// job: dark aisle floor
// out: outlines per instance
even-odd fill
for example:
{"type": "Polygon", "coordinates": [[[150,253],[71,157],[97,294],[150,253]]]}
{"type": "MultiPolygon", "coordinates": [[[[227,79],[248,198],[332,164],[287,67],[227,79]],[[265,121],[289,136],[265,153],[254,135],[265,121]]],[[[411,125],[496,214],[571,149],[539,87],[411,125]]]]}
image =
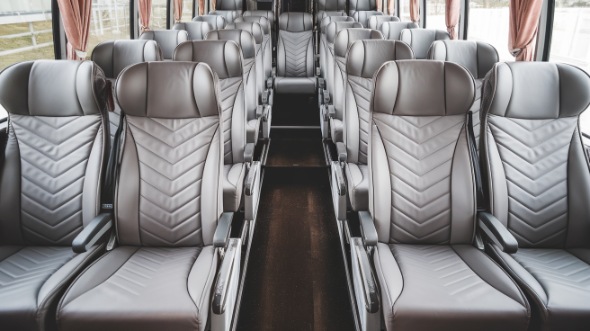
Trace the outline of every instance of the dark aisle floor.
{"type": "Polygon", "coordinates": [[[325,161],[323,149],[321,142],[321,133],[319,129],[274,129],[271,133],[271,142],[267,162],[267,167],[320,167],[325,166],[325,161]]]}
{"type": "Polygon", "coordinates": [[[319,116],[319,112],[317,104],[317,97],[313,95],[275,95],[272,118],[272,126],[315,126],[319,127],[320,123],[319,116]]]}

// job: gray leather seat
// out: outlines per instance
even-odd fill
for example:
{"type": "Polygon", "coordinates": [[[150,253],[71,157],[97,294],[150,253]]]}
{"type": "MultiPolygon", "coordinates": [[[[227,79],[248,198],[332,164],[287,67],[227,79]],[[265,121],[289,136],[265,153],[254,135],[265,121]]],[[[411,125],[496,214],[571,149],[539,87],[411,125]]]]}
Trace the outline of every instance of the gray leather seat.
{"type": "MultiPolygon", "coordinates": [[[[345,61],[344,75],[345,83],[344,91],[342,96],[344,108],[341,115],[344,123],[339,125],[343,128],[343,140],[346,146],[346,161],[344,168],[347,185],[348,195],[353,211],[367,210],[369,203],[369,170],[367,165],[369,133],[371,120],[369,103],[373,90],[373,76],[384,62],[396,60],[413,59],[413,52],[405,43],[397,41],[375,40],[364,40],[353,43],[346,57],[337,61],[345,61]]],[[[344,42],[345,36],[338,36],[344,42]]],[[[337,54],[342,54],[339,49],[337,54]]]]}
{"type": "Polygon", "coordinates": [[[413,49],[416,59],[428,59],[428,51],[433,42],[440,40],[451,40],[450,36],[447,31],[442,30],[428,29],[403,29],[400,34],[400,39],[408,44],[413,49]]]}
{"type": "Polygon", "coordinates": [[[353,17],[355,20],[363,25],[363,27],[368,27],[370,17],[375,16],[380,16],[384,14],[377,10],[377,5],[376,0],[349,0],[349,16],[353,17]]]}
{"type": "Polygon", "coordinates": [[[110,131],[111,143],[119,126],[120,120],[120,109],[115,91],[115,81],[119,74],[127,67],[136,63],[154,61],[161,61],[162,53],[157,42],[150,40],[118,40],[114,41],[109,41],[101,43],[94,48],[90,59],[100,67],[111,84],[114,103],[114,110],[108,113],[110,125],[110,131]]]}
{"type": "Polygon", "coordinates": [[[224,16],[216,15],[203,15],[192,18],[192,21],[199,22],[204,22],[209,23],[210,27],[211,25],[211,30],[221,30],[225,28],[227,24],[226,20],[224,16]]]}
{"type": "MultiPolygon", "coordinates": [[[[368,29],[355,28],[351,29],[344,29],[338,32],[334,44],[334,62],[332,91],[333,109],[329,109],[328,113],[330,129],[330,135],[333,142],[344,142],[343,137],[344,104],[346,84],[346,58],[350,46],[357,40],[364,40],[383,39],[382,35],[379,31],[368,29]]],[[[393,58],[387,57],[382,62],[395,58],[397,48],[388,49],[394,52],[390,54],[393,58]]],[[[370,50],[371,56],[379,57],[378,54],[374,54],[370,50]]],[[[408,58],[412,58],[402,56],[401,59],[408,58]]],[[[363,61],[369,59],[357,59],[363,61]]],[[[411,55],[411,51],[407,54],[411,55]]],[[[383,59],[375,59],[378,61],[383,59]]]]}
{"type": "Polygon", "coordinates": [[[346,0],[316,0],[315,3],[315,8],[314,12],[316,16],[315,19],[315,25],[320,28],[320,23],[325,17],[336,16],[346,16],[346,0]]]}
{"type": "Polygon", "coordinates": [[[173,26],[173,30],[182,30],[187,31],[189,40],[204,40],[209,32],[213,30],[213,28],[208,22],[202,21],[193,21],[189,22],[181,22],[177,23],[173,26]]]}
{"type": "Polygon", "coordinates": [[[486,248],[520,285],[530,298],[542,330],[587,330],[590,323],[590,206],[590,176],[587,156],[578,125],[579,115],[590,106],[590,78],[586,72],[571,65],[540,62],[497,63],[484,80],[482,158],[484,166],[484,177],[487,181],[491,212],[507,237],[510,245],[488,242],[486,248]]]}
{"type": "Polygon", "coordinates": [[[209,15],[216,15],[221,16],[225,19],[227,24],[233,23],[234,20],[242,15],[242,11],[240,10],[214,10],[216,11],[211,11],[210,10],[209,15]]]}
{"type": "Polygon", "coordinates": [[[259,107],[258,103],[259,97],[256,73],[256,44],[253,36],[247,31],[232,29],[234,30],[221,30],[212,32],[208,35],[207,40],[220,40],[233,41],[241,47],[243,58],[244,82],[244,88],[246,101],[247,117],[247,142],[252,143],[256,143],[259,135],[261,120],[263,116],[261,106],[259,107]]]}
{"type": "Polygon", "coordinates": [[[395,16],[377,15],[373,15],[375,16],[370,16],[368,22],[368,26],[367,26],[369,29],[380,30],[383,23],[390,22],[398,22],[400,21],[399,17],[395,16]]]}
{"type": "Polygon", "coordinates": [[[269,87],[269,79],[273,80],[272,79],[273,62],[272,55],[272,32],[271,24],[269,20],[262,16],[244,16],[235,20],[234,23],[239,23],[243,22],[256,23],[260,24],[263,34],[262,49],[264,78],[266,82],[265,85],[265,89],[273,89],[272,80],[269,87]]]}
{"type": "Polygon", "coordinates": [[[479,148],[480,124],[480,114],[483,80],[485,76],[499,60],[497,50],[490,44],[482,42],[458,40],[447,40],[443,41],[435,41],[431,46],[429,53],[429,59],[454,62],[463,66],[471,73],[475,80],[476,88],[476,95],[475,100],[470,110],[472,111],[472,120],[476,146],[479,148]]]}
{"type": "Polygon", "coordinates": [[[3,163],[0,167],[0,270],[0,325],[3,330],[51,330],[55,328],[54,312],[61,293],[83,268],[104,250],[104,245],[90,245],[82,250],[76,244],[83,230],[87,230],[101,209],[100,199],[104,160],[108,152],[108,135],[106,97],[108,93],[106,80],[102,71],[92,61],[36,61],[19,63],[6,68],[0,75],[0,103],[9,114],[7,143],[2,149],[3,163]]]}
{"type": "MultiPolygon", "coordinates": [[[[327,42],[326,30],[330,23],[335,22],[348,22],[353,23],[355,22],[352,17],[344,16],[327,16],[321,20],[320,25],[319,50],[319,61],[320,71],[319,76],[325,80],[326,80],[327,76],[327,72],[332,69],[328,69],[328,59],[329,53],[327,42]]],[[[359,23],[356,27],[362,27],[359,23]]],[[[326,88],[328,86],[323,86],[326,88]]]]}
{"type": "Polygon", "coordinates": [[[313,30],[312,16],[308,13],[296,12],[282,13],[279,18],[279,30],[277,50],[277,75],[275,79],[275,89],[277,93],[294,94],[314,94],[316,90],[316,83],[314,63],[313,30]]]}
{"type": "Polygon", "coordinates": [[[222,260],[218,251],[227,244],[227,237],[221,242],[217,241],[222,222],[222,204],[223,141],[220,126],[220,106],[215,75],[206,64],[192,62],[153,62],[136,64],[122,72],[117,81],[117,94],[124,116],[114,207],[118,246],[109,251],[81,274],[65,293],[57,309],[59,330],[204,330],[208,320],[212,320],[212,330],[218,330],[215,311],[211,307],[214,280],[218,269],[222,271],[232,257],[227,249],[222,260]]]}
{"type": "Polygon", "coordinates": [[[174,60],[199,62],[208,64],[217,75],[219,80],[219,94],[221,105],[223,122],[222,126],[224,149],[224,170],[223,197],[224,211],[237,212],[239,208],[243,194],[243,184],[247,170],[246,163],[252,161],[253,146],[246,156],[246,107],[244,90],[242,58],[241,49],[234,41],[208,40],[206,41],[195,41],[181,44],[177,49],[174,60]]]}
{"type": "Polygon", "coordinates": [[[162,52],[162,58],[166,60],[170,60],[172,59],[175,48],[181,43],[188,40],[188,35],[187,31],[181,30],[154,30],[150,31],[146,31],[142,33],[139,39],[142,40],[153,40],[157,42],[162,52]]]}
{"type": "Polygon", "coordinates": [[[237,18],[242,16],[243,6],[243,0],[217,0],[215,4],[215,10],[208,14],[219,15],[223,16],[226,20],[227,24],[232,23],[237,18]]]}
{"type": "Polygon", "coordinates": [[[317,13],[316,16],[316,23],[321,29],[321,22],[327,17],[348,17],[348,16],[345,10],[340,10],[342,11],[322,11],[317,13]]]}
{"type": "Polygon", "coordinates": [[[434,325],[439,330],[528,330],[530,309],[523,293],[512,279],[492,260],[480,250],[473,246],[476,223],[475,179],[468,135],[466,131],[466,114],[472,103],[475,95],[473,79],[467,70],[456,64],[447,62],[410,60],[386,63],[375,76],[375,89],[372,101],[369,151],[371,180],[369,213],[362,213],[365,234],[364,243],[373,250],[372,257],[380,287],[383,318],[387,330],[432,330],[434,325]]]}
{"type": "Polygon", "coordinates": [[[271,27],[271,35],[272,45],[276,45],[277,31],[276,33],[275,17],[274,12],[269,10],[248,10],[243,13],[242,17],[244,18],[249,17],[263,17],[267,19],[268,20],[271,27]]]}
{"type": "Polygon", "coordinates": [[[383,34],[385,39],[394,40],[400,40],[401,36],[401,32],[406,29],[417,29],[420,27],[416,23],[412,22],[384,22],[381,26],[380,30],[383,34]]]}

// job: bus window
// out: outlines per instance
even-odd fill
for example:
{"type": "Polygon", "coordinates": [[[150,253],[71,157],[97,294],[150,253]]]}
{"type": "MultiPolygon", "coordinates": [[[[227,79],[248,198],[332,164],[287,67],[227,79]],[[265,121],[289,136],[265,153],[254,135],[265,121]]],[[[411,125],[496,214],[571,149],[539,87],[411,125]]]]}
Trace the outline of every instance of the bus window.
{"type": "Polygon", "coordinates": [[[101,42],[110,40],[123,39],[129,39],[130,35],[129,20],[130,22],[129,5],[129,0],[92,0],[92,14],[89,27],[90,31],[87,49],[87,58],[89,59],[95,46],[101,42]]]}
{"type": "Polygon", "coordinates": [[[152,11],[150,23],[150,28],[153,30],[163,30],[167,28],[166,22],[167,16],[167,0],[152,0],[152,11]]]}
{"type": "Polygon", "coordinates": [[[408,22],[412,21],[411,20],[410,13],[410,0],[400,0],[400,7],[398,11],[398,15],[401,21],[408,22]]]}
{"type": "Polygon", "coordinates": [[[192,20],[193,16],[193,3],[195,3],[191,0],[184,0],[183,3],[182,13],[181,20],[183,22],[188,22],[192,20]]]}
{"type": "Polygon", "coordinates": [[[468,39],[473,40],[486,42],[491,44],[498,50],[500,61],[513,61],[514,57],[510,53],[508,49],[509,31],[509,0],[469,0],[468,35],[468,39]]]}
{"type": "Polygon", "coordinates": [[[445,0],[426,0],[426,27],[429,29],[437,29],[446,31],[447,29],[445,17],[445,0]]]}
{"type": "MultiPolygon", "coordinates": [[[[28,60],[45,59],[54,59],[54,54],[52,28],[51,0],[2,0],[0,3],[0,70],[14,63],[28,60]]],[[[0,117],[6,117],[5,112],[1,111],[0,117]]]]}

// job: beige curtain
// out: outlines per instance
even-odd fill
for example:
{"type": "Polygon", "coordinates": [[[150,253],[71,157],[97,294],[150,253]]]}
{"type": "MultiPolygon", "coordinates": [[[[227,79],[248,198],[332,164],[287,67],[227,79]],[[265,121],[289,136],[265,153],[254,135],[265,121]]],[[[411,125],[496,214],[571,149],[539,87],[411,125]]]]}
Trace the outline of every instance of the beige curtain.
{"type": "Polygon", "coordinates": [[[394,15],[395,11],[395,0],[388,0],[387,5],[387,14],[390,15],[394,15]]]}
{"type": "Polygon", "coordinates": [[[88,39],[91,14],[91,8],[92,2],[88,0],[57,0],[68,43],[67,44],[67,58],[74,60],[84,60],[87,56],[86,52],[88,39]]]}
{"type": "Polygon", "coordinates": [[[538,30],[538,26],[542,5],[542,0],[510,0],[509,47],[510,51],[517,61],[534,61],[534,56],[535,44],[538,30]]]}
{"type": "Polygon", "coordinates": [[[183,0],[173,0],[174,4],[173,3],[174,13],[174,22],[176,23],[180,22],[182,18],[183,4],[183,0]]]}
{"type": "Polygon", "coordinates": [[[410,0],[410,17],[412,22],[418,22],[420,19],[420,4],[419,0],[410,0]]]}
{"type": "Polygon", "coordinates": [[[142,33],[146,31],[150,30],[150,23],[152,7],[152,0],[139,0],[138,3],[139,21],[140,25],[140,29],[142,33]]]}
{"type": "Polygon", "coordinates": [[[457,39],[457,30],[456,28],[459,22],[460,12],[460,0],[446,0],[445,7],[445,18],[446,22],[447,30],[451,37],[451,39],[457,39]]]}
{"type": "Polygon", "coordinates": [[[205,0],[198,0],[198,11],[197,16],[204,15],[205,13],[205,0]]]}

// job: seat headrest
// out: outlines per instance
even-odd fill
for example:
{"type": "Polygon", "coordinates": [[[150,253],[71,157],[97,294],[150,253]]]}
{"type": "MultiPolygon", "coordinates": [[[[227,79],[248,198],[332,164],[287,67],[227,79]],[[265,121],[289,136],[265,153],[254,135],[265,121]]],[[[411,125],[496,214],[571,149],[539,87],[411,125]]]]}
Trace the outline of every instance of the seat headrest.
{"type": "Polygon", "coordinates": [[[572,65],[558,63],[538,62],[513,62],[509,63],[499,63],[495,65],[485,78],[482,107],[487,114],[520,119],[556,119],[556,118],[577,116],[590,106],[590,77],[586,72],[572,65]]]}
{"type": "Polygon", "coordinates": [[[403,29],[400,34],[400,40],[404,41],[414,49],[415,55],[417,59],[426,59],[428,56],[428,51],[432,43],[437,40],[451,40],[450,36],[447,31],[442,30],[426,29],[403,29]]]}
{"type": "Polygon", "coordinates": [[[356,28],[357,29],[344,29],[339,32],[336,37],[334,44],[334,55],[340,57],[345,57],[349,47],[357,40],[370,39],[378,39],[382,40],[383,38],[382,34],[376,30],[356,28]]]}
{"type": "Polygon", "coordinates": [[[208,33],[214,29],[209,23],[202,21],[192,21],[190,22],[183,22],[177,23],[173,26],[173,30],[183,30],[187,31],[190,40],[201,40],[205,39],[208,33]]]}
{"type": "Polygon", "coordinates": [[[241,11],[242,9],[242,0],[217,0],[215,5],[216,9],[221,10],[241,11]]]}
{"type": "Polygon", "coordinates": [[[351,22],[348,21],[344,22],[333,22],[327,25],[325,29],[326,39],[330,44],[334,44],[337,34],[341,31],[345,29],[349,29],[353,28],[356,29],[360,28],[361,29],[363,28],[362,24],[361,24],[357,22],[351,22]]]}
{"type": "Polygon", "coordinates": [[[234,22],[235,23],[240,23],[244,22],[253,23],[257,23],[261,25],[262,31],[264,35],[269,35],[271,31],[271,27],[270,22],[269,20],[262,16],[245,16],[237,18],[234,22]]]}
{"type": "Polygon", "coordinates": [[[273,12],[269,10],[270,11],[264,10],[252,10],[250,11],[245,11],[242,16],[245,17],[254,17],[258,16],[260,17],[264,17],[269,20],[270,24],[273,25],[275,21],[275,17],[273,12]]]}
{"type": "Polygon", "coordinates": [[[216,15],[223,16],[225,19],[227,24],[231,23],[237,18],[241,16],[241,11],[233,10],[214,10],[216,11],[211,11],[210,10],[209,15],[216,15]]]}
{"type": "Polygon", "coordinates": [[[174,56],[174,61],[188,61],[205,63],[210,66],[213,71],[217,74],[219,79],[223,79],[243,76],[243,71],[242,56],[240,48],[234,41],[216,40],[205,40],[203,41],[189,41],[181,44],[176,48],[174,56]]]}
{"type": "Polygon", "coordinates": [[[164,59],[171,59],[173,55],[174,50],[176,46],[183,42],[187,41],[189,39],[187,31],[183,30],[152,30],[150,31],[146,31],[140,35],[140,40],[153,40],[157,42],[162,52],[164,59]]]}
{"type": "Polygon", "coordinates": [[[461,40],[442,40],[436,41],[431,45],[428,58],[430,59],[454,62],[462,65],[469,70],[472,75],[477,79],[483,79],[492,66],[499,61],[499,57],[495,48],[490,44],[482,42],[461,40]]]}
{"type": "Polygon", "coordinates": [[[349,10],[352,11],[369,11],[376,10],[377,8],[377,4],[375,0],[350,0],[349,5],[349,10]]]}
{"type": "Polygon", "coordinates": [[[401,41],[387,40],[356,40],[350,47],[346,59],[346,69],[347,75],[365,78],[373,78],[375,73],[384,63],[389,61],[406,60],[414,59],[413,52],[409,46],[401,41]]]}
{"type": "Polygon", "coordinates": [[[399,17],[394,16],[378,15],[374,15],[369,18],[368,24],[368,28],[376,30],[380,30],[383,23],[388,22],[398,22],[400,21],[399,17]]]}
{"type": "Polygon", "coordinates": [[[194,17],[192,21],[199,22],[205,22],[210,24],[213,31],[214,30],[219,30],[224,29],[226,25],[226,21],[224,17],[220,15],[204,15],[200,16],[194,17]]]}
{"type": "MultiPolygon", "coordinates": [[[[380,30],[383,34],[385,39],[400,40],[401,31],[405,29],[416,29],[420,27],[414,22],[383,22],[381,26],[380,30]]],[[[379,16],[374,16],[377,17],[379,16]]]]}
{"type": "Polygon", "coordinates": [[[186,118],[198,118],[219,115],[220,111],[217,92],[217,76],[207,64],[194,62],[154,62],[140,63],[126,68],[117,79],[116,86],[116,95],[121,109],[126,115],[144,117],[173,119],[186,118]]]}
{"type": "Polygon", "coordinates": [[[22,115],[59,117],[98,114],[106,111],[106,96],[108,92],[106,79],[104,73],[96,64],[91,61],[39,60],[18,63],[8,67],[0,73],[0,103],[9,114],[22,115]]]}
{"type": "Polygon", "coordinates": [[[308,31],[312,30],[313,26],[313,21],[312,17],[309,13],[297,12],[284,12],[279,17],[279,29],[291,32],[299,32],[308,31]]]}
{"type": "Polygon", "coordinates": [[[255,43],[259,45],[262,44],[263,40],[263,33],[261,25],[259,23],[251,22],[235,22],[230,24],[225,28],[229,30],[234,29],[246,31],[251,34],[254,38],[255,43]]]}
{"type": "Polygon", "coordinates": [[[327,17],[348,17],[346,13],[345,14],[344,9],[341,11],[321,11],[317,14],[316,19],[316,24],[321,27],[321,21],[327,17]]]}
{"type": "Polygon", "coordinates": [[[329,24],[333,22],[355,22],[355,21],[352,17],[346,16],[328,16],[324,18],[323,18],[320,23],[320,29],[321,33],[326,33],[326,29],[329,24]]]}
{"type": "Polygon", "coordinates": [[[223,30],[213,31],[207,35],[207,40],[230,40],[235,42],[241,48],[244,59],[250,59],[255,57],[256,51],[256,44],[254,39],[250,33],[246,31],[235,29],[231,30],[223,30]]]}
{"type": "Polygon", "coordinates": [[[115,79],[123,69],[130,65],[142,62],[151,61],[162,61],[162,53],[156,41],[150,40],[137,40],[119,40],[102,42],[93,49],[91,56],[91,60],[95,62],[103,71],[106,77],[111,79],[115,79]]]}
{"type": "Polygon", "coordinates": [[[401,116],[437,116],[466,114],[472,105],[475,97],[475,82],[470,73],[463,67],[455,63],[438,61],[403,60],[387,62],[377,71],[375,78],[375,86],[372,101],[372,111],[376,113],[383,113],[401,116]]]}

